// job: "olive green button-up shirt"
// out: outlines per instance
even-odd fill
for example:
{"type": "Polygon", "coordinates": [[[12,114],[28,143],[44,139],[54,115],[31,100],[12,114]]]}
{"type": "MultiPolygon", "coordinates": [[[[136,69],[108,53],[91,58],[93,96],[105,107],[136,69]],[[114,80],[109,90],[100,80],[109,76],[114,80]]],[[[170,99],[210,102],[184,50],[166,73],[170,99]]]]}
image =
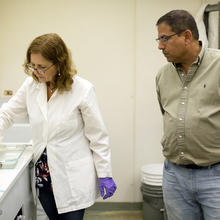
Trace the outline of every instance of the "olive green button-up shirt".
{"type": "Polygon", "coordinates": [[[177,65],[170,63],[161,68],[156,78],[156,83],[158,98],[163,116],[164,134],[161,141],[163,148],[163,154],[172,162],[178,164],[196,164],[202,166],[207,166],[215,163],[220,162],[220,50],[203,47],[196,61],[191,66],[187,74],[177,65]]]}

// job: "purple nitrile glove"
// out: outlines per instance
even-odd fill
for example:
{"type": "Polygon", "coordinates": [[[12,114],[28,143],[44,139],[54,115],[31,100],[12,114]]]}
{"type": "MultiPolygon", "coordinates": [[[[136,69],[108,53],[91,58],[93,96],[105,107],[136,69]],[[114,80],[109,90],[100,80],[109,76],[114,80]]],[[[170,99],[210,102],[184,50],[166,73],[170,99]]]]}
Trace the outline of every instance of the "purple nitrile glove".
{"type": "Polygon", "coordinates": [[[111,177],[108,177],[104,178],[99,178],[99,187],[100,193],[104,200],[105,199],[106,199],[112,196],[116,190],[117,187],[115,183],[111,177]]]}

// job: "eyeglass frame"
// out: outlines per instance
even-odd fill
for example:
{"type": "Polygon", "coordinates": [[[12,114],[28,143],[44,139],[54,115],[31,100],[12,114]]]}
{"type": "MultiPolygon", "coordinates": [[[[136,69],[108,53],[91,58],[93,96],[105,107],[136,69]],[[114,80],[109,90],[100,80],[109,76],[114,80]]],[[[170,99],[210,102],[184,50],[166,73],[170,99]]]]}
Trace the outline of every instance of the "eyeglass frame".
{"type": "Polygon", "coordinates": [[[176,35],[177,35],[182,33],[186,30],[182,31],[169,35],[164,35],[156,39],[156,41],[159,43],[160,40],[163,44],[166,44],[170,38],[171,38],[176,35]]]}
{"type": "Polygon", "coordinates": [[[36,71],[40,74],[45,74],[45,72],[51,68],[51,67],[55,65],[56,64],[53,64],[48,67],[45,68],[47,69],[42,70],[44,69],[39,69],[39,66],[38,68],[34,68],[34,67],[30,65],[32,64],[27,64],[26,66],[28,69],[29,70],[33,72],[36,71]]]}

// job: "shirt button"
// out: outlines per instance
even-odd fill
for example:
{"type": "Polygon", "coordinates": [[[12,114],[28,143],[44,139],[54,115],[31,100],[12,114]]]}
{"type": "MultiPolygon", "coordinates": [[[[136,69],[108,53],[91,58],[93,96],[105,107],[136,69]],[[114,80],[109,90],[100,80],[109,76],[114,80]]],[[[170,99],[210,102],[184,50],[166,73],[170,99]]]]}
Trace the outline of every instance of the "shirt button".
{"type": "Polygon", "coordinates": [[[184,156],[184,152],[180,152],[180,158],[183,158],[184,156]]]}
{"type": "Polygon", "coordinates": [[[182,138],[182,135],[179,135],[179,138],[182,138]]]}
{"type": "Polygon", "coordinates": [[[178,119],[181,121],[184,119],[180,118],[178,119]]]}
{"type": "Polygon", "coordinates": [[[185,103],[186,102],[182,102],[180,103],[184,105],[185,103]]]}
{"type": "Polygon", "coordinates": [[[187,88],[185,85],[184,89],[186,90],[187,88]]]}

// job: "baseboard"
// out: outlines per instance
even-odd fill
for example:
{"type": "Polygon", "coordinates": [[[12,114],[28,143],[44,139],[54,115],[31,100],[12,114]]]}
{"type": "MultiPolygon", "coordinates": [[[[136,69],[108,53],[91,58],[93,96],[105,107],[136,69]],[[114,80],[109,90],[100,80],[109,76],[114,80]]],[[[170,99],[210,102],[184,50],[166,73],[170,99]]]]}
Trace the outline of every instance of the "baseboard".
{"type": "Polygon", "coordinates": [[[142,207],[143,203],[141,202],[130,203],[128,202],[96,202],[93,206],[89,207],[88,210],[92,210],[103,211],[103,210],[107,211],[128,210],[142,210],[142,207]]]}

